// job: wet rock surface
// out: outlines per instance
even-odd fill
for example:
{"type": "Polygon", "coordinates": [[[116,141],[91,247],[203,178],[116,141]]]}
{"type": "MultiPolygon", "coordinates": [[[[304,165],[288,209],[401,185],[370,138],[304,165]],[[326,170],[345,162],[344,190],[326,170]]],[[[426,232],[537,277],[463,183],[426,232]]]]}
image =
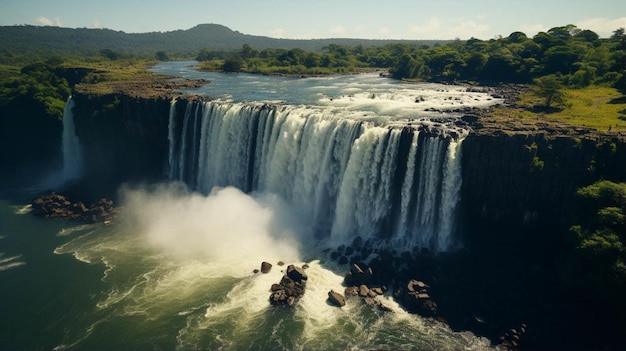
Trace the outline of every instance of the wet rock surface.
{"type": "Polygon", "coordinates": [[[101,222],[105,224],[110,224],[114,217],[118,212],[117,208],[113,206],[113,201],[105,198],[100,199],[90,206],[86,206],[82,201],[73,202],[65,196],[54,192],[39,196],[31,201],[33,214],[47,218],[62,218],[92,223],[101,222]]]}
{"type": "Polygon", "coordinates": [[[387,290],[387,287],[383,285],[379,285],[377,281],[374,277],[374,272],[370,266],[360,262],[358,263],[352,263],[349,270],[344,277],[344,285],[346,286],[344,293],[346,297],[359,297],[362,303],[366,305],[375,307],[384,312],[389,312],[392,310],[382,302],[378,297],[384,295],[387,290]]]}
{"type": "Polygon", "coordinates": [[[269,300],[272,305],[277,306],[285,305],[292,306],[304,295],[306,284],[308,277],[302,267],[297,267],[294,265],[289,265],[280,282],[272,285],[269,300]]]}

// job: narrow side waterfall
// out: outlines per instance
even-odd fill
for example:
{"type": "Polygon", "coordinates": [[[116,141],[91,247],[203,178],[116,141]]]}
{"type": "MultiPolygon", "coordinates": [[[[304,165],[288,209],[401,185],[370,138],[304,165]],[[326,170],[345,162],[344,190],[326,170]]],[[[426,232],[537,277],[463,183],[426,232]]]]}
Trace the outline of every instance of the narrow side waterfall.
{"type": "Polygon", "coordinates": [[[78,138],[75,133],[74,118],[73,113],[74,101],[71,96],[67,100],[64,110],[63,120],[62,145],[63,164],[62,177],[63,181],[66,181],[80,177],[82,175],[83,163],[82,149],[78,138]]]}
{"type": "Polygon", "coordinates": [[[371,245],[406,250],[424,248],[436,251],[445,251],[453,248],[457,206],[461,185],[460,150],[463,137],[452,137],[463,133],[432,133],[414,126],[393,127],[339,115],[334,111],[305,107],[244,103],[214,102],[192,102],[187,105],[184,116],[177,116],[173,100],[169,121],[169,158],[167,176],[186,183],[193,189],[207,194],[215,187],[234,186],[244,191],[277,194],[287,201],[301,220],[314,230],[316,236],[334,246],[351,243],[357,237],[371,245]]]}

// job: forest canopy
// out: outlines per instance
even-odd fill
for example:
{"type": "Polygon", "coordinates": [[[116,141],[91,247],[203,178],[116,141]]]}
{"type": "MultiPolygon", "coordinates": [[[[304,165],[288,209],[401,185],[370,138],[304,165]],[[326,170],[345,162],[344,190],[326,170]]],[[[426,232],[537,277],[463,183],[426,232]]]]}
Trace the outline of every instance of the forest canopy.
{"type": "Polygon", "coordinates": [[[233,59],[237,59],[239,71],[254,73],[317,74],[352,72],[365,69],[388,69],[394,78],[427,81],[455,81],[476,82],[484,84],[511,83],[533,84],[538,78],[550,76],[546,81],[557,81],[565,86],[581,88],[594,84],[599,85],[613,86],[625,92],[624,77],[626,62],[626,38],[623,28],[617,29],[610,38],[602,39],[593,31],[580,29],[570,24],[541,32],[531,38],[520,32],[514,32],[507,36],[485,41],[473,38],[466,41],[457,40],[442,44],[416,46],[402,43],[392,43],[381,46],[348,46],[333,44],[323,47],[322,52],[310,52],[299,49],[267,49],[259,50],[247,44],[234,51],[202,49],[195,58],[207,69],[221,70],[226,61],[231,72],[233,59]]]}

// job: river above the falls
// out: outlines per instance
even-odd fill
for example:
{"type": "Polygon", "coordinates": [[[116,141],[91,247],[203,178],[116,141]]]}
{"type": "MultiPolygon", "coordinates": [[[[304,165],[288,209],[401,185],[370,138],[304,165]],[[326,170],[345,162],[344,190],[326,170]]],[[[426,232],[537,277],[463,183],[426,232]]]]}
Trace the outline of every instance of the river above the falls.
{"type": "Polygon", "coordinates": [[[211,82],[201,87],[185,90],[185,94],[199,95],[232,102],[256,102],[283,103],[327,108],[353,112],[355,116],[377,117],[395,120],[403,120],[421,118],[435,119],[445,117],[459,117],[466,109],[487,107],[503,101],[472,87],[456,85],[448,85],[433,83],[418,83],[406,82],[384,77],[377,73],[370,73],[303,78],[288,76],[264,75],[241,73],[227,73],[200,71],[195,61],[173,61],[160,63],[150,68],[150,72],[190,79],[204,79],[211,82]]]}

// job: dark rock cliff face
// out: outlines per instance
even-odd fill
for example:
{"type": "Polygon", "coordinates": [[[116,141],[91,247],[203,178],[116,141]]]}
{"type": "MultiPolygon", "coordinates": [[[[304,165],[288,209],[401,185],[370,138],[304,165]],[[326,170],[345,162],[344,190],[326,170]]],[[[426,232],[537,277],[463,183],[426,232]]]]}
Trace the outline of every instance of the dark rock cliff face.
{"type": "MultiPolygon", "coordinates": [[[[592,304],[578,302],[580,295],[559,285],[560,256],[567,248],[567,227],[571,224],[570,204],[575,191],[600,179],[626,182],[626,142],[623,135],[600,133],[560,126],[552,131],[537,124],[524,129],[517,129],[497,123],[487,128],[479,121],[469,122],[474,130],[462,143],[461,229],[465,249],[452,255],[439,255],[432,263],[428,258],[411,266],[410,271],[438,283],[433,291],[439,291],[440,313],[454,329],[473,331],[496,340],[504,331],[528,323],[529,329],[522,350],[561,349],[566,341],[570,349],[588,349],[611,321],[595,311],[592,304]],[[581,322],[580,311],[585,313],[581,322]],[[601,320],[605,323],[588,322],[601,320]]],[[[98,95],[76,93],[74,114],[76,130],[84,151],[86,175],[82,189],[92,193],[88,197],[110,196],[123,181],[162,181],[168,154],[168,127],[171,97],[138,98],[123,94],[98,95]]],[[[187,103],[176,103],[177,115],[183,115],[187,103]]],[[[178,97],[182,100],[195,98],[178,97]]]]}
{"type": "MultiPolygon", "coordinates": [[[[163,168],[167,158],[168,144],[168,120],[171,99],[167,97],[157,98],[138,98],[123,94],[91,95],[75,94],[73,98],[75,102],[74,115],[76,132],[80,140],[84,156],[85,178],[93,190],[103,192],[110,191],[123,182],[132,181],[151,181],[160,179],[163,174],[163,168]]],[[[88,194],[95,196],[101,196],[106,194],[88,194]]]]}
{"type": "Polygon", "coordinates": [[[494,338],[503,333],[502,327],[515,328],[527,323],[531,328],[521,344],[525,350],[571,349],[582,350],[597,347],[597,339],[616,344],[620,342],[609,326],[616,324],[614,314],[610,313],[612,301],[600,305],[591,288],[583,295],[568,283],[566,258],[571,252],[573,239],[567,228],[576,222],[571,210],[576,190],[600,179],[626,182],[626,143],[619,136],[594,133],[578,139],[577,133],[552,135],[541,132],[488,132],[477,130],[463,142],[463,176],[461,208],[466,250],[443,266],[444,277],[438,281],[447,295],[442,305],[451,325],[494,338]],[[460,318],[463,311],[485,318],[488,322],[472,323],[460,318]]]}
{"type": "MultiPolygon", "coordinates": [[[[462,224],[487,235],[503,228],[508,231],[525,232],[529,229],[544,228],[558,228],[563,225],[568,213],[567,203],[576,189],[603,178],[618,181],[626,181],[626,142],[616,136],[596,134],[577,135],[575,131],[568,135],[566,130],[554,135],[540,131],[496,131],[479,127],[464,140],[462,152],[462,224]]],[[[74,110],[76,130],[84,150],[86,177],[115,185],[124,181],[161,179],[168,156],[168,125],[171,96],[143,98],[122,94],[97,95],[76,93],[74,110]]],[[[186,103],[177,103],[177,114],[183,115],[186,103]]],[[[481,239],[481,234],[472,234],[470,240],[481,239]]]]}
{"type": "Polygon", "coordinates": [[[590,184],[600,179],[626,181],[626,143],[616,137],[597,135],[582,139],[575,136],[560,135],[552,136],[541,133],[472,133],[463,143],[463,165],[462,206],[464,222],[471,228],[480,230],[473,236],[487,240],[496,231],[519,232],[557,230],[568,224],[568,206],[576,189],[590,184]]]}

